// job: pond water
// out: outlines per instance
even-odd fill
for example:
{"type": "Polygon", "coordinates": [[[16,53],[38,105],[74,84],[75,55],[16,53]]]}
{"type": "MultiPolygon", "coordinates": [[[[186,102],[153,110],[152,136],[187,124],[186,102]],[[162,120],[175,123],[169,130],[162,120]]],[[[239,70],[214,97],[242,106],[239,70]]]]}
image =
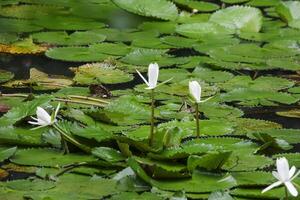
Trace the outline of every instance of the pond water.
{"type": "MultiPolygon", "coordinates": [[[[286,197],[284,187],[278,187],[269,192],[261,193],[264,188],[276,181],[271,172],[276,169],[276,158],[285,157],[292,167],[300,168],[300,103],[300,19],[296,13],[300,6],[299,1],[228,0],[216,1],[172,0],[86,0],[51,1],[37,0],[1,0],[0,5],[0,199],[171,199],[176,197],[180,199],[239,200],[262,199],[280,199],[286,197]],[[141,76],[148,78],[151,63],[157,63],[159,67],[158,83],[163,83],[153,90],[145,89],[146,85],[141,76]],[[191,81],[197,81],[201,88],[201,102],[196,107],[197,95],[191,91],[191,81]],[[36,122],[29,124],[36,117],[41,126],[37,130],[36,122]]],[[[295,185],[300,184],[300,178],[294,178],[295,185]]]]}

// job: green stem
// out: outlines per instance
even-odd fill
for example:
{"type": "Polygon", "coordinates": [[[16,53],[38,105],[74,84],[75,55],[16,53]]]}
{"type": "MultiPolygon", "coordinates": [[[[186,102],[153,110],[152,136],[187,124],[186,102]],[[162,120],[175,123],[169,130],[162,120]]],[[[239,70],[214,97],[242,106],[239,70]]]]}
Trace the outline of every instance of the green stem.
{"type": "Polygon", "coordinates": [[[288,191],[286,186],[285,189],[285,199],[288,200],[288,191]]]}
{"type": "Polygon", "coordinates": [[[196,115],[195,113],[196,117],[195,115],[196,121],[196,128],[197,138],[201,137],[200,136],[200,129],[199,114],[199,104],[197,103],[196,102],[195,107],[196,115]]]}
{"type": "Polygon", "coordinates": [[[151,147],[153,145],[154,135],[154,109],[155,105],[154,107],[155,102],[154,97],[154,89],[152,89],[151,92],[151,121],[150,134],[149,143],[151,147]]]}
{"type": "Polygon", "coordinates": [[[61,171],[56,174],[55,177],[56,177],[60,176],[69,171],[77,167],[83,166],[87,164],[87,162],[83,162],[79,163],[75,163],[70,165],[66,167],[61,171]]]}
{"type": "Polygon", "coordinates": [[[67,134],[62,130],[61,129],[57,124],[54,124],[53,127],[62,135],[62,139],[67,141],[71,143],[84,151],[84,152],[89,153],[91,152],[91,149],[88,147],[80,143],[76,140],[67,134]]]}
{"type": "Polygon", "coordinates": [[[92,106],[105,107],[105,105],[95,102],[96,103],[90,102],[86,102],[78,100],[64,99],[58,98],[53,99],[56,101],[68,103],[72,103],[81,104],[88,105],[92,106]]]}
{"type": "Polygon", "coordinates": [[[14,94],[4,94],[0,92],[0,96],[7,97],[22,97],[26,98],[30,95],[26,94],[18,94],[20,93],[14,94]]]}
{"type": "Polygon", "coordinates": [[[69,149],[67,143],[67,141],[63,138],[62,134],[60,134],[62,139],[62,144],[64,149],[63,149],[65,154],[69,154],[69,149]]]}
{"type": "Polygon", "coordinates": [[[81,99],[85,100],[94,101],[96,102],[108,104],[109,102],[104,100],[90,97],[75,95],[69,95],[68,97],[77,99],[81,99]]]}

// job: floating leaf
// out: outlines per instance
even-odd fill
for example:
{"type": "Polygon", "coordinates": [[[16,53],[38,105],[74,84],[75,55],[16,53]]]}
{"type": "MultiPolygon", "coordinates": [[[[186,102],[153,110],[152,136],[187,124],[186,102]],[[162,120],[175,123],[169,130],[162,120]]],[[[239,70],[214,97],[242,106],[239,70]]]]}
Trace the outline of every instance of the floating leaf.
{"type": "Polygon", "coordinates": [[[17,164],[26,165],[40,166],[49,167],[63,166],[69,164],[77,163],[82,162],[89,162],[96,161],[96,159],[91,156],[88,155],[74,154],[63,155],[62,152],[52,149],[48,149],[44,148],[44,149],[39,148],[33,149],[20,149],[18,150],[13,158],[11,158],[11,161],[17,164]]]}
{"type": "Polygon", "coordinates": [[[276,12],[286,21],[287,21],[290,27],[296,28],[300,29],[300,16],[298,10],[299,12],[300,6],[300,2],[296,1],[287,1],[283,2],[279,2],[281,3],[276,7],[276,12]]]}
{"type": "Polygon", "coordinates": [[[130,12],[132,12],[141,15],[150,17],[154,17],[166,20],[170,20],[174,21],[177,17],[178,15],[178,11],[175,5],[171,2],[164,0],[145,0],[141,1],[137,0],[113,0],[114,3],[120,7],[130,12]]]}
{"type": "Polygon", "coordinates": [[[111,120],[115,123],[119,125],[126,125],[139,124],[144,123],[149,121],[150,117],[150,107],[146,105],[139,102],[134,96],[125,95],[111,102],[108,106],[106,106],[104,110],[104,114],[111,120]]]}
{"type": "Polygon", "coordinates": [[[218,190],[228,189],[235,186],[236,184],[235,180],[230,176],[225,176],[221,174],[202,173],[195,170],[191,179],[173,180],[155,180],[150,178],[141,167],[134,159],[130,158],[128,162],[130,166],[139,176],[141,178],[153,186],[158,188],[162,190],[173,191],[183,191],[195,193],[200,193],[209,192],[213,191],[218,190]],[[205,183],[207,184],[203,184],[203,180],[205,183]]]}
{"type": "Polygon", "coordinates": [[[69,35],[65,32],[41,32],[39,33],[35,33],[31,35],[34,41],[39,43],[43,43],[66,46],[72,45],[87,45],[89,44],[101,42],[105,40],[105,36],[100,34],[98,34],[91,32],[75,32],[69,35]]]}
{"type": "Polygon", "coordinates": [[[231,151],[227,151],[222,152],[209,152],[206,154],[202,156],[192,155],[188,157],[187,162],[187,167],[189,171],[193,171],[196,168],[203,168],[207,170],[216,170],[221,169],[221,168],[225,163],[230,156],[231,155],[231,151]]]}
{"type": "Polygon", "coordinates": [[[18,128],[10,126],[6,127],[1,127],[0,130],[0,143],[4,145],[12,145],[33,146],[42,146],[46,144],[43,144],[41,139],[42,135],[42,133],[46,130],[44,129],[33,130],[22,128],[18,128]]]}
{"type": "Polygon", "coordinates": [[[278,105],[275,103],[288,104],[288,105],[298,102],[296,101],[300,100],[287,93],[271,91],[258,90],[244,89],[236,89],[224,94],[221,94],[220,99],[221,97],[221,101],[228,102],[234,102],[238,101],[240,105],[255,106],[261,105],[270,106],[274,106],[278,105]]]}
{"type": "Polygon", "coordinates": [[[251,7],[236,6],[232,6],[218,11],[212,14],[210,20],[212,22],[214,22],[220,25],[233,30],[238,30],[244,32],[259,32],[261,28],[262,24],[262,15],[259,9],[251,7]]]}
{"type": "Polygon", "coordinates": [[[27,32],[31,32],[38,31],[42,29],[43,28],[39,26],[32,23],[32,21],[28,20],[23,20],[7,18],[0,18],[1,29],[0,32],[18,33],[27,32]]]}
{"type": "Polygon", "coordinates": [[[215,23],[205,22],[201,22],[203,23],[194,23],[178,25],[176,29],[176,32],[179,33],[179,34],[187,37],[199,39],[200,38],[205,38],[205,36],[210,35],[216,35],[233,34],[234,32],[230,29],[228,29],[222,26],[215,23]]]}
{"type": "Polygon", "coordinates": [[[232,120],[232,123],[236,125],[234,133],[238,135],[242,135],[253,132],[257,132],[262,131],[274,129],[281,128],[283,127],[279,124],[274,122],[263,120],[248,118],[236,118],[232,120]]]}
{"type": "Polygon", "coordinates": [[[3,44],[8,44],[18,41],[20,39],[18,35],[13,33],[0,33],[0,43],[3,44]]]}
{"type": "Polygon", "coordinates": [[[76,84],[86,85],[93,84],[113,84],[127,82],[131,81],[134,77],[132,75],[122,71],[118,69],[113,68],[113,66],[110,66],[105,63],[96,63],[94,64],[89,64],[83,65],[77,68],[72,68],[75,74],[74,80],[76,84]]]}
{"type": "Polygon", "coordinates": [[[14,77],[14,74],[12,72],[4,70],[0,70],[0,83],[2,83],[6,82],[10,80],[14,77]]]}
{"type": "Polygon", "coordinates": [[[219,9],[219,6],[216,4],[208,2],[204,2],[192,0],[175,0],[174,2],[188,7],[192,9],[194,9],[198,11],[207,12],[209,12],[214,11],[219,9]]]}
{"type": "Polygon", "coordinates": [[[29,87],[29,86],[36,90],[52,90],[64,88],[69,86],[74,83],[73,82],[73,81],[63,76],[59,76],[51,75],[51,76],[45,73],[40,71],[35,68],[31,68],[30,71],[30,78],[27,80],[17,80],[11,81],[5,84],[6,87],[21,88],[29,87]]]}
{"type": "Polygon", "coordinates": [[[98,43],[100,44],[96,44],[90,45],[90,49],[91,49],[97,52],[105,54],[119,56],[123,56],[127,54],[131,51],[131,47],[126,45],[122,43],[98,43]]]}
{"type": "Polygon", "coordinates": [[[289,143],[291,144],[295,144],[299,142],[297,140],[300,136],[300,129],[270,129],[266,130],[257,130],[256,132],[247,134],[248,136],[252,138],[259,139],[258,136],[259,138],[262,134],[266,134],[269,135],[269,136],[277,139],[284,140],[289,143]]]}
{"type": "Polygon", "coordinates": [[[84,30],[99,29],[104,27],[105,25],[104,23],[98,22],[91,19],[82,18],[71,16],[48,16],[50,15],[43,17],[37,19],[33,21],[33,23],[39,26],[52,30],[84,30]]]}
{"type": "Polygon", "coordinates": [[[170,45],[177,47],[185,48],[189,48],[197,42],[197,40],[183,37],[177,36],[165,36],[160,39],[162,42],[167,44],[170,45]]]}
{"type": "Polygon", "coordinates": [[[124,161],[125,159],[125,157],[118,151],[114,149],[107,147],[97,147],[92,150],[92,154],[97,157],[109,162],[115,162],[124,161]]]}
{"type": "Polygon", "coordinates": [[[0,151],[0,162],[2,162],[7,159],[14,155],[17,149],[17,147],[11,147],[13,148],[5,149],[1,148],[0,151]]]}
{"type": "Polygon", "coordinates": [[[220,84],[220,86],[223,90],[227,91],[231,91],[238,88],[242,88],[254,90],[279,91],[278,90],[286,89],[292,87],[294,84],[294,82],[287,79],[276,77],[261,76],[256,79],[252,80],[250,76],[234,76],[236,77],[232,78],[225,83],[220,84]]]}
{"type": "Polygon", "coordinates": [[[17,54],[36,54],[44,52],[49,48],[41,46],[40,46],[33,43],[32,39],[28,38],[21,41],[18,41],[11,44],[0,44],[0,52],[4,53],[17,54]]]}
{"type": "Polygon", "coordinates": [[[38,106],[40,106],[49,102],[51,98],[52,97],[46,96],[42,96],[44,97],[40,97],[33,100],[32,101],[24,102],[20,105],[16,106],[0,118],[0,123],[2,127],[12,125],[28,116],[35,114],[37,105],[38,106]]]}
{"type": "Polygon", "coordinates": [[[166,44],[162,43],[162,41],[158,38],[142,38],[140,39],[134,39],[131,44],[132,46],[137,47],[143,48],[156,49],[168,49],[172,47],[173,46],[170,46],[166,44]]]}
{"type": "Polygon", "coordinates": [[[300,109],[291,109],[293,110],[284,111],[280,111],[276,112],[277,115],[287,117],[296,118],[300,118],[300,109]]]}
{"type": "Polygon", "coordinates": [[[230,80],[232,80],[233,76],[230,72],[222,71],[212,70],[208,68],[196,67],[193,72],[192,75],[197,78],[206,82],[215,83],[220,82],[224,82],[230,80]]]}
{"type": "Polygon", "coordinates": [[[139,29],[145,30],[147,31],[151,30],[149,31],[155,30],[159,31],[159,33],[163,34],[163,33],[167,34],[174,33],[177,24],[174,22],[162,22],[154,21],[152,22],[143,22],[140,26],[139,24],[139,29]]]}
{"type": "Polygon", "coordinates": [[[53,48],[48,50],[45,55],[50,58],[64,61],[79,62],[87,62],[98,61],[102,61],[109,57],[108,55],[103,54],[95,52],[92,48],[84,47],[62,47],[58,48],[53,48]]]}

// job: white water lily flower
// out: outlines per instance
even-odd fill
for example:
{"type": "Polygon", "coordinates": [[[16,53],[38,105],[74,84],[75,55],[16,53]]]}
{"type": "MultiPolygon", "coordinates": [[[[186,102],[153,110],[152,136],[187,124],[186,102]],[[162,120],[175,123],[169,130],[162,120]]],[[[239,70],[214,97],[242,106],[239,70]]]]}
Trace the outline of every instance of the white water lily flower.
{"type": "Polygon", "coordinates": [[[58,113],[60,106],[60,104],[59,103],[55,111],[51,116],[41,107],[37,107],[37,111],[36,112],[37,118],[32,117],[30,117],[36,121],[29,121],[28,123],[35,125],[39,125],[39,127],[37,128],[44,127],[50,125],[51,125],[56,122],[56,117],[58,113]]]}
{"type": "Polygon", "coordinates": [[[190,81],[189,84],[189,89],[190,93],[194,99],[195,99],[196,103],[200,103],[201,101],[201,88],[200,84],[196,81],[190,81]]]}
{"type": "Polygon", "coordinates": [[[153,89],[157,87],[158,78],[159,72],[159,67],[157,63],[151,63],[150,65],[149,63],[148,70],[148,81],[144,78],[142,74],[137,70],[136,70],[140,77],[141,77],[148,87],[145,89],[153,89]]]}
{"type": "Polygon", "coordinates": [[[300,173],[300,171],[298,171],[295,175],[296,169],[296,167],[294,166],[289,169],[289,165],[287,159],[283,157],[281,158],[279,158],[276,160],[277,172],[275,171],[272,172],[273,175],[278,181],[272,184],[263,190],[262,193],[263,193],[272,189],[273,188],[278,186],[284,184],[287,189],[292,196],[298,196],[298,192],[295,187],[292,183],[293,179],[297,177],[300,173]]]}

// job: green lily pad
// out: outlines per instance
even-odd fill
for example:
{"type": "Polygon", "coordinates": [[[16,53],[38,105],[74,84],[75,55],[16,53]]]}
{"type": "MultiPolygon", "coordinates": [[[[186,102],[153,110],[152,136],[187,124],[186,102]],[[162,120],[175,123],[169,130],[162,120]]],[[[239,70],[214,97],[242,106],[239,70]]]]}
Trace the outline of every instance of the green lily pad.
{"type": "Polygon", "coordinates": [[[197,78],[206,82],[215,83],[220,82],[224,82],[230,80],[232,80],[233,76],[234,75],[229,72],[223,71],[212,70],[208,68],[196,67],[193,72],[192,75],[197,78]]]}
{"type": "Polygon", "coordinates": [[[110,55],[119,56],[123,56],[127,54],[131,51],[131,47],[126,45],[122,43],[98,43],[100,44],[96,44],[90,45],[90,49],[97,52],[110,55]]]}
{"type": "Polygon", "coordinates": [[[192,9],[196,9],[198,11],[205,12],[209,12],[217,10],[220,8],[219,5],[212,3],[208,2],[204,2],[191,0],[175,0],[174,2],[178,4],[186,6],[192,9]]]}
{"type": "Polygon", "coordinates": [[[240,105],[251,106],[256,106],[260,105],[269,106],[274,106],[278,105],[278,103],[282,104],[286,104],[289,105],[297,102],[299,99],[294,97],[291,95],[287,93],[271,91],[260,90],[242,89],[236,89],[221,95],[220,97],[221,101],[228,102],[239,102],[240,105]]]}
{"type": "Polygon", "coordinates": [[[242,88],[256,90],[276,91],[286,89],[292,87],[294,84],[294,82],[287,79],[276,77],[261,76],[256,79],[252,80],[250,76],[235,76],[235,77],[231,79],[224,83],[220,84],[220,86],[223,90],[227,91],[231,91],[235,89],[242,88]]]}
{"type": "Polygon", "coordinates": [[[6,88],[7,87],[18,88],[25,88],[30,86],[35,90],[54,90],[64,88],[69,86],[73,84],[73,81],[69,79],[64,76],[49,75],[43,72],[38,70],[35,68],[31,68],[30,71],[30,78],[27,80],[15,80],[5,83],[6,88]]]}
{"type": "Polygon", "coordinates": [[[202,173],[195,170],[191,179],[175,180],[155,180],[150,178],[141,167],[135,160],[131,158],[128,162],[130,166],[138,175],[138,176],[151,185],[158,188],[162,190],[173,191],[183,191],[195,193],[200,193],[209,192],[213,191],[218,190],[228,189],[235,186],[236,184],[235,180],[230,176],[225,176],[221,174],[202,173]],[[206,185],[203,185],[203,181],[205,181],[206,185]]]}
{"type": "Polygon", "coordinates": [[[41,32],[39,33],[35,33],[31,35],[34,41],[38,42],[39,43],[43,43],[59,45],[65,46],[86,45],[96,43],[104,41],[106,37],[104,35],[98,34],[91,32],[75,32],[69,35],[65,32],[41,32]]]}
{"type": "Polygon", "coordinates": [[[222,9],[216,12],[211,15],[210,21],[216,23],[229,29],[242,31],[243,32],[259,32],[261,28],[262,24],[262,15],[259,9],[251,7],[236,6],[232,6],[224,9],[222,9]]]}
{"type": "Polygon", "coordinates": [[[96,161],[96,159],[89,155],[73,154],[64,155],[60,152],[54,149],[47,148],[41,149],[43,148],[33,148],[29,149],[18,149],[13,158],[11,158],[11,161],[17,164],[38,166],[49,167],[63,166],[69,164],[77,163],[82,162],[89,162],[96,161]]]}
{"type": "Polygon", "coordinates": [[[0,18],[1,29],[0,32],[18,33],[27,32],[31,32],[38,31],[42,29],[42,27],[34,24],[33,25],[32,21],[26,20],[16,19],[4,18],[0,18]]]}
{"type": "Polygon", "coordinates": [[[64,61],[79,62],[85,62],[98,61],[102,61],[109,57],[108,55],[103,54],[93,51],[93,49],[86,47],[62,47],[58,48],[53,48],[48,50],[45,55],[50,58],[64,61]]]}
{"type": "Polygon", "coordinates": [[[281,2],[276,8],[276,12],[286,21],[287,21],[290,27],[297,28],[299,29],[300,27],[300,16],[298,11],[300,8],[300,2],[294,1],[284,1],[286,2],[281,2]]]}
{"type": "Polygon", "coordinates": [[[17,149],[17,147],[11,147],[13,148],[5,149],[1,148],[0,151],[0,162],[2,162],[7,159],[14,155],[17,149]]]}
{"type": "Polygon", "coordinates": [[[131,81],[134,77],[132,75],[118,69],[116,69],[112,66],[109,66],[109,64],[103,63],[96,63],[94,64],[89,64],[83,65],[77,68],[72,68],[75,74],[74,80],[76,84],[84,85],[95,84],[113,84],[127,82],[131,81]]]}
{"type": "Polygon", "coordinates": [[[181,35],[188,37],[197,39],[201,38],[205,38],[205,36],[210,35],[220,35],[233,34],[234,32],[233,30],[229,29],[215,23],[205,22],[201,22],[203,23],[193,23],[178,25],[176,29],[176,32],[181,35]]]}
{"type": "Polygon", "coordinates": [[[14,77],[14,74],[12,72],[4,70],[0,70],[0,83],[2,83],[6,82],[10,80],[14,77]]]}
{"type": "Polygon", "coordinates": [[[145,1],[134,0],[128,1],[130,0],[113,0],[114,3],[118,6],[130,12],[131,12],[144,16],[153,17],[162,19],[166,20],[170,20],[174,21],[177,17],[178,15],[178,11],[175,5],[171,2],[164,0],[143,0],[145,1]]]}
{"type": "Polygon", "coordinates": [[[125,157],[118,151],[114,149],[107,147],[97,147],[92,150],[92,154],[97,157],[107,161],[110,162],[115,162],[124,161],[125,159],[125,157]]]}

